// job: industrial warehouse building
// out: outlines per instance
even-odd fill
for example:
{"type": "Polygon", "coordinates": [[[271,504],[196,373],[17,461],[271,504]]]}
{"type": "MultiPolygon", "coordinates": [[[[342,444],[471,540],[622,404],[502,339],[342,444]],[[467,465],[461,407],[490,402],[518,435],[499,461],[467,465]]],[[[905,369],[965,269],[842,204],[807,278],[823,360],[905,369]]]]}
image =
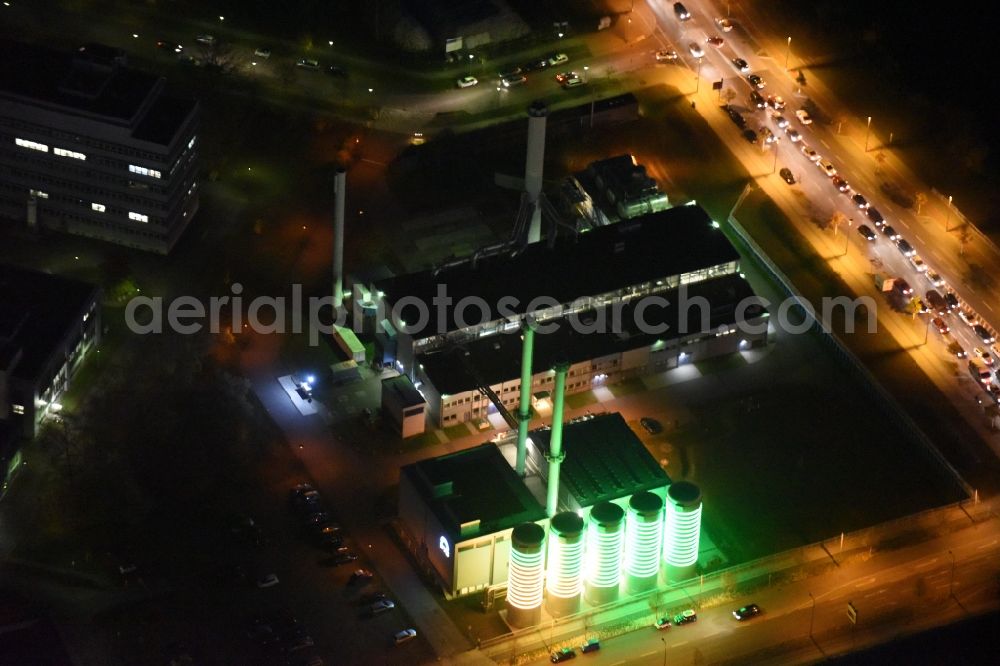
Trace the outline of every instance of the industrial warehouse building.
{"type": "MultiPolygon", "coordinates": [[[[399,492],[399,518],[419,561],[430,568],[447,596],[452,597],[507,585],[513,528],[528,522],[549,529],[545,506],[548,481],[546,460],[551,430],[546,427],[529,433],[527,475],[521,480],[513,469],[515,445],[489,443],[470,449],[418,462],[401,468],[399,492]]],[[[561,466],[558,500],[558,512],[570,512],[589,520],[591,507],[610,502],[627,510],[631,496],[648,492],[664,503],[671,481],[619,413],[592,416],[565,424],[563,431],[564,461],[561,466]]],[[[615,574],[613,583],[616,591],[619,579],[615,574]]]]}
{"type": "Polygon", "coordinates": [[[0,41],[0,214],[35,229],[42,228],[86,236],[162,254],[169,253],[197,211],[197,135],[199,111],[195,101],[167,95],[163,78],[128,68],[120,51],[95,45],[68,54],[39,46],[0,41]]]}
{"type": "Polygon", "coordinates": [[[101,331],[100,321],[99,290],[96,286],[75,280],[13,267],[0,265],[0,363],[0,424],[5,423],[17,437],[30,438],[34,436],[43,417],[55,406],[87,353],[99,344],[101,331]]]}
{"type": "Polygon", "coordinates": [[[408,375],[427,400],[428,417],[439,427],[486,417],[497,405],[514,406],[520,386],[518,333],[523,328],[531,305],[536,323],[555,325],[556,331],[538,334],[538,372],[532,372],[532,394],[541,397],[552,388],[552,360],[557,353],[571,363],[567,393],[580,392],[631,377],[674,368],[681,364],[767,344],[767,312],[757,304],[746,305],[754,293],[739,273],[739,254],[701,207],[681,206],[517,250],[472,258],[440,268],[376,281],[371,289],[383,314],[376,333],[377,358],[408,375]],[[443,288],[454,304],[476,296],[492,308],[482,316],[476,308],[446,310],[443,316],[434,309],[423,323],[409,302],[433,304],[443,288]],[[665,299],[665,303],[642,301],[649,295],[665,299]],[[639,314],[647,326],[635,324],[639,314]],[[542,309],[536,305],[543,299],[549,299],[542,309]],[[602,321],[612,330],[596,328],[602,321]],[[611,326],[617,315],[621,326],[611,326]],[[507,303],[507,312],[497,305],[507,303]]]}
{"type": "Polygon", "coordinates": [[[633,156],[626,154],[592,162],[584,170],[566,178],[560,186],[559,195],[564,211],[572,218],[577,219],[579,228],[586,229],[597,227],[655,212],[667,210],[670,206],[666,193],[660,191],[655,181],[647,175],[645,167],[637,163],[633,156]]]}

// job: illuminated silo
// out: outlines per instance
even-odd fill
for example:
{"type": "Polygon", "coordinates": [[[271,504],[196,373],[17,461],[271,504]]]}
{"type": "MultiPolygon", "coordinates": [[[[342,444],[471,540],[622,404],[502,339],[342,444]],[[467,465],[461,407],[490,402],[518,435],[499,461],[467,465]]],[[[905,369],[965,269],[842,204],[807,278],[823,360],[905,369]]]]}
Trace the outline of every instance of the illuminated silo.
{"type": "Polygon", "coordinates": [[[584,527],[584,519],[575,512],[563,512],[553,516],[550,522],[550,531],[548,539],[548,558],[546,578],[547,598],[547,607],[551,615],[558,617],[578,612],[583,581],[584,527]]]}
{"type": "Polygon", "coordinates": [[[622,560],[622,549],[624,540],[625,512],[619,505],[609,502],[602,502],[593,506],[590,513],[587,531],[585,561],[585,597],[590,605],[600,605],[618,599],[622,560]]]}
{"type": "Polygon", "coordinates": [[[633,495],[629,501],[626,529],[624,557],[624,569],[629,592],[634,593],[644,591],[656,586],[660,565],[660,556],[663,538],[663,500],[653,493],[644,491],[633,495]]]}
{"type": "Polygon", "coordinates": [[[701,493],[697,485],[683,480],[671,484],[667,490],[667,507],[665,523],[666,539],[664,550],[664,559],[670,567],[671,578],[684,578],[686,573],[692,573],[698,558],[702,508],[701,493]]]}
{"type": "Polygon", "coordinates": [[[508,612],[508,622],[513,626],[524,627],[536,624],[540,621],[544,579],[545,532],[542,527],[534,523],[524,523],[512,529],[509,563],[507,600],[508,612]]]}

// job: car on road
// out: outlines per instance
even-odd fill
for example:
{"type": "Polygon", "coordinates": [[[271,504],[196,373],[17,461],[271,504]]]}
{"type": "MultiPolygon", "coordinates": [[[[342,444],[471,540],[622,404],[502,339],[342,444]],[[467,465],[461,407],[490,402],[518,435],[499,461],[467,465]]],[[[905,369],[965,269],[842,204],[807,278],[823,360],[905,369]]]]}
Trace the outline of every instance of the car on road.
{"type": "Polygon", "coordinates": [[[332,560],[335,565],[340,565],[349,563],[357,560],[359,558],[356,554],[349,552],[340,553],[333,556],[332,560]]]}
{"type": "Polygon", "coordinates": [[[653,625],[655,629],[659,630],[663,630],[671,628],[672,623],[669,617],[663,617],[656,620],[653,625]]]}
{"type": "Polygon", "coordinates": [[[395,605],[394,602],[388,599],[381,599],[369,605],[366,610],[371,617],[394,609],[395,605]]]}
{"type": "Polygon", "coordinates": [[[878,226],[886,224],[884,218],[876,208],[870,206],[865,209],[866,216],[878,226]]]}
{"type": "Polygon", "coordinates": [[[256,582],[256,587],[260,589],[264,589],[278,585],[279,580],[275,573],[269,573],[258,578],[256,582]]]}
{"type": "Polygon", "coordinates": [[[316,70],[320,69],[320,64],[317,60],[313,59],[301,59],[296,62],[296,66],[302,68],[310,70],[316,70]]]}
{"type": "Polygon", "coordinates": [[[847,193],[850,189],[848,181],[843,177],[838,175],[833,177],[831,183],[842,193],[847,193]]]}
{"type": "Polygon", "coordinates": [[[876,233],[872,229],[866,225],[862,224],[857,229],[858,233],[864,237],[868,241],[875,241],[877,237],[876,233]]]}
{"type": "Polygon", "coordinates": [[[804,109],[799,109],[794,112],[799,121],[804,125],[808,125],[812,124],[813,120],[810,114],[804,109]]]}
{"type": "Polygon", "coordinates": [[[765,101],[762,95],[755,90],[750,92],[749,98],[750,102],[755,108],[759,109],[763,109],[765,106],[765,101]]]}
{"type": "Polygon", "coordinates": [[[553,55],[548,58],[548,66],[554,66],[566,63],[569,59],[565,53],[558,53],[553,55]]]}
{"type": "Polygon", "coordinates": [[[156,43],[157,48],[161,49],[170,50],[178,54],[182,53],[183,49],[183,46],[174,42],[164,39],[158,39],[156,43]]]}
{"type": "Polygon", "coordinates": [[[733,617],[740,622],[757,616],[761,614],[761,610],[757,604],[752,603],[732,611],[733,617]]]}
{"type": "Polygon", "coordinates": [[[740,112],[730,105],[726,105],[724,108],[727,114],[730,118],[737,126],[741,128],[745,127],[746,123],[745,119],[740,112]]]}
{"type": "Polygon", "coordinates": [[[950,329],[945,321],[940,317],[934,317],[931,321],[936,330],[943,335],[949,333],[950,329]]]}
{"type": "Polygon", "coordinates": [[[765,126],[761,126],[758,130],[759,134],[764,137],[764,143],[769,145],[770,144],[775,143],[780,140],[780,137],[774,133],[768,128],[765,126]]]}
{"type": "Polygon", "coordinates": [[[196,36],[195,41],[200,44],[208,46],[212,46],[216,44],[216,39],[213,35],[207,34],[203,34],[196,36]]]}
{"type": "Polygon", "coordinates": [[[813,162],[819,162],[822,158],[818,152],[806,145],[802,145],[801,151],[809,160],[813,162]]]}
{"type": "Polygon", "coordinates": [[[917,272],[922,273],[928,270],[928,266],[917,253],[909,258],[910,263],[917,272]]]}
{"type": "Polygon", "coordinates": [[[948,344],[947,351],[948,349],[948,353],[960,359],[966,358],[968,357],[967,353],[958,342],[952,339],[948,344]]]}
{"type": "Polygon", "coordinates": [[[852,201],[858,208],[863,210],[868,209],[870,205],[864,196],[859,193],[856,193],[851,197],[852,201]]]}
{"type": "Polygon", "coordinates": [[[977,336],[986,344],[991,344],[995,342],[995,337],[991,331],[981,324],[977,323],[972,327],[977,336]]]}
{"type": "Polygon", "coordinates": [[[662,432],[662,426],[657,420],[650,417],[642,417],[640,420],[640,425],[647,433],[655,435],[662,432]]]}
{"type": "Polygon", "coordinates": [[[475,76],[467,75],[460,78],[456,81],[457,88],[467,88],[475,86],[478,84],[478,80],[475,76]]]}
{"type": "Polygon", "coordinates": [[[800,141],[802,137],[798,131],[789,127],[785,129],[786,134],[789,138],[792,143],[796,143],[800,141]]]}
{"type": "Polygon", "coordinates": [[[290,489],[289,494],[289,498],[290,502],[295,503],[300,498],[306,494],[315,490],[311,484],[307,483],[299,483],[290,489]]]}
{"type": "Polygon", "coordinates": [[[394,645],[400,645],[415,638],[417,634],[416,630],[412,628],[408,628],[398,632],[393,635],[393,641],[394,645]]]}
{"type": "Polygon", "coordinates": [[[881,230],[883,234],[887,236],[890,240],[894,242],[902,236],[890,225],[884,225],[881,230]]]}
{"type": "Polygon", "coordinates": [[[549,66],[548,59],[543,57],[539,59],[531,61],[522,68],[518,68],[519,73],[531,71],[536,71],[545,69],[549,66]]]}
{"type": "Polygon", "coordinates": [[[272,53],[270,48],[263,47],[259,47],[254,50],[254,57],[266,60],[270,58],[272,53]]]}
{"type": "Polygon", "coordinates": [[[749,73],[750,67],[746,60],[738,57],[731,59],[732,64],[736,67],[738,71],[745,74],[749,73]]]}
{"type": "Polygon", "coordinates": [[[911,257],[915,255],[916,251],[904,238],[900,237],[895,242],[897,249],[906,257],[911,257]]]}
{"type": "Polygon", "coordinates": [[[979,358],[985,363],[992,366],[995,362],[995,360],[991,354],[985,350],[979,347],[975,347],[973,351],[975,357],[979,358]]]}
{"type": "Polygon", "coordinates": [[[832,178],[833,176],[837,175],[837,171],[833,164],[828,160],[821,159],[817,163],[817,165],[827,176],[832,178]]]}
{"type": "Polygon", "coordinates": [[[904,278],[893,278],[892,290],[904,296],[909,296],[913,294],[913,289],[904,278]]]}
{"type": "Polygon", "coordinates": [[[724,38],[717,36],[711,36],[706,39],[706,43],[716,47],[717,48],[721,48],[724,44],[724,38]]]}
{"type": "Polygon", "coordinates": [[[688,46],[689,51],[694,58],[700,58],[704,56],[704,51],[698,43],[694,42],[690,42],[688,46]]]}
{"type": "Polygon", "coordinates": [[[955,292],[950,290],[948,290],[944,295],[945,300],[948,305],[948,309],[954,311],[960,307],[960,301],[955,292]]]}
{"type": "Polygon", "coordinates": [[[977,315],[973,312],[964,308],[959,310],[958,315],[961,320],[967,325],[971,327],[977,324],[977,315]]]}
{"type": "Polygon", "coordinates": [[[730,19],[726,18],[716,18],[715,21],[719,28],[724,32],[729,32],[733,29],[734,25],[730,19]]]}
{"type": "Polygon", "coordinates": [[[527,81],[526,77],[522,74],[511,74],[504,76],[500,79],[502,85],[507,88],[517,86],[523,84],[527,81]]]}
{"type": "Polygon", "coordinates": [[[569,77],[562,83],[562,88],[570,88],[579,86],[584,84],[582,79],[575,73],[571,72],[569,77]]]}
{"type": "Polygon", "coordinates": [[[944,279],[937,272],[932,269],[928,269],[925,274],[925,276],[930,283],[935,287],[939,288],[944,287],[946,283],[944,279]]]}
{"type": "Polygon", "coordinates": [[[777,111],[780,111],[784,109],[786,105],[783,99],[780,95],[771,95],[767,97],[766,102],[767,106],[777,111]]]}
{"type": "Polygon", "coordinates": [[[560,650],[555,651],[550,654],[550,663],[559,663],[576,658],[576,654],[574,649],[570,647],[565,647],[560,650]]]}
{"type": "Polygon", "coordinates": [[[348,76],[347,71],[342,67],[338,65],[329,65],[324,72],[328,75],[336,77],[345,78],[348,76]]]}
{"type": "Polygon", "coordinates": [[[366,583],[372,580],[373,576],[372,572],[363,568],[353,571],[349,579],[349,584],[358,583],[366,583]]]}
{"type": "Polygon", "coordinates": [[[755,74],[749,74],[747,77],[748,82],[754,87],[759,90],[765,88],[766,82],[759,75],[755,74]]]}
{"type": "Polygon", "coordinates": [[[585,654],[595,652],[600,650],[601,646],[599,639],[595,638],[591,638],[587,642],[580,646],[580,651],[585,654]]]}
{"type": "Polygon", "coordinates": [[[779,172],[779,174],[786,183],[793,186],[796,182],[795,178],[791,171],[787,168],[782,168],[779,172]]]}
{"type": "Polygon", "coordinates": [[[678,59],[678,55],[676,51],[671,49],[672,50],[660,50],[655,53],[655,58],[657,62],[667,62],[674,61],[678,59]]]}
{"type": "Polygon", "coordinates": [[[781,115],[778,115],[773,117],[774,122],[779,129],[786,129],[789,125],[788,119],[781,115]]]}
{"type": "Polygon", "coordinates": [[[685,624],[697,622],[697,615],[695,609],[687,609],[674,616],[673,621],[674,624],[679,626],[685,624]]]}
{"type": "Polygon", "coordinates": [[[684,5],[680,2],[675,2],[673,5],[673,9],[678,19],[682,21],[686,21],[691,18],[691,14],[684,5]]]}
{"type": "Polygon", "coordinates": [[[508,77],[513,77],[524,73],[521,67],[514,66],[510,68],[505,70],[498,73],[498,77],[501,79],[508,77]]]}

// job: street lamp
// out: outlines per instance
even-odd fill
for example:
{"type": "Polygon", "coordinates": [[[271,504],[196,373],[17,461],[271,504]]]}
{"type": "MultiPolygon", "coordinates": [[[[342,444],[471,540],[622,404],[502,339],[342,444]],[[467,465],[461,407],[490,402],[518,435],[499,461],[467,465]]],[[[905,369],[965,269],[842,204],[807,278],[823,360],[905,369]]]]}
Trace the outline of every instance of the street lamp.
{"type": "Polygon", "coordinates": [[[778,142],[773,143],[774,156],[772,168],[772,174],[776,173],[776,168],[778,156],[778,142]]]}
{"type": "Polygon", "coordinates": [[[946,217],[945,227],[946,232],[950,231],[949,227],[952,204],[953,197],[950,194],[948,197],[948,203],[946,217]]]}
{"type": "Polygon", "coordinates": [[[810,622],[809,635],[811,639],[813,635],[814,620],[815,612],[815,598],[811,592],[808,593],[812,601],[812,606],[810,618],[810,622]]]}
{"type": "Polygon", "coordinates": [[[864,152],[868,152],[870,129],[872,117],[868,115],[867,120],[867,125],[864,152]]]}
{"type": "Polygon", "coordinates": [[[221,15],[218,17],[220,22],[224,22],[225,18],[225,17],[221,15]]]}
{"type": "Polygon", "coordinates": [[[698,58],[698,63],[696,75],[696,85],[695,94],[697,94],[700,88],[700,73],[703,61],[703,58],[698,58]]]}
{"type": "Polygon", "coordinates": [[[589,66],[585,66],[583,67],[584,73],[583,80],[585,84],[588,80],[588,76],[589,66]]]}
{"type": "Polygon", "coordinates": [[[333,40],[328,40],[328,44],[331,48],[333,45],[333,40]]]}
{"type": "Polygon", "coordinates": [[[661,643],[663,643],[663,665],[666,666],[667,650],[667,645],[664,637],[660,637],[661,643]]]}
{"type": "Polygon", "coordinates": [[[788,65],[790,53],[791,36],[790,35],[787,39],[786,51],[785,60],[785,70],[788,71],[788,65]]]}

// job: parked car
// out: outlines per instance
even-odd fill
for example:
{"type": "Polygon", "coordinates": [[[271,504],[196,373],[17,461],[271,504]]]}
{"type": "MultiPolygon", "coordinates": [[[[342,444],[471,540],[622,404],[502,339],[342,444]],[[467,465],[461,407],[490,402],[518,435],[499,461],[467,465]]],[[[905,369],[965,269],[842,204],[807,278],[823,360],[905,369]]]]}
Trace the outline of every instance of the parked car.
{"type": "Polygon", "coordinates": [[[595,652],[600,650],[601,646],[599,639],[595,638],[590,639],[580,647],[580,651],[585,654],[595,652]]]}
{"type": "Polygon", "coordinates": [[[506,88],[517,86],[525,83],[527,79],[524,75],[520,74],[512,74],[501,78],[501,84],[506,88]]]}
{"type": "Polygon", "coordinates": [[[672,624],[670,618],[666,617],[662,617],[655,621],[653,625],[655,629],[660,630],[669,629],[672,624]]]}
{"type": "Polygon", "coordinates": [[[257,47],[254,52],[254,57],[262,59],[269,59],[271,56],[271,49],[264,47],[257,47]]]}
{"type": "Polygon", "coordinates": [[[864,196],[859,193],[855,193],[852,197],[852,201],[858,208],[863,210],[869,208],[869,204],[864,196]]]}
{"type": "Polygon", "coordinates": [[[467,75],[460,78],[456,82],[457,88],[467,88],[475,86],[478,84],[478,79],[470,75],[467,75]]]}
{"type": "Polygon", "coordinates": [[[804,109],[800,109],[795,112],[796,116],[803,125],[807,125],[812,124],[813,120],[809,113],[804,109]]]}
{"type": "Polygon", "coordinates": [[[877,237],[876,233],[872,229],[866,225],[861,224],[857,229],[858,233],[864,237],[868,241],[875,241],[877,237]]]}
{"type": "Polygon", "coordinates": [[[655,419],[648,417],[642,417],[640,420],[640,426],[650,434],[658,434],[663,431],[661,424],[655,419]]]}
{"type": "Polygon", "coordinates": [[[279,584],[279,580],[275,573],[270,573],[264,575],[257,579],[256,584],[257,588],[263,589],[275,586],[279,584]]]}
{"type": "Polygon", "coordinates": [[[944,295],[945,301],[947,302],[949,310],[954,311],[960,307],[960,301],[954,291],[948,290],[944,295]]]}
{"type": "Polygon", "coordinates": [[[393,639],[394,644],[398,646],[415,638],[417,634],[416,629],[408,628],[394,634],[393,639]]]}
{"type": "Polygon", "coordinates": [[[787,168],[782,168],[779,172],[779,174],[786,183],[793,186],[796,182],[795,178],[791,171],[787,168]]]}
{"type": "Polygon", "coordinates": [[[940,317],[935,317],[932,319],[932,323],[936,330],[943,335],[949,333],[950,329],[944,320],[940,317]]]}
{"type": "Polygon", "coordinates": [[[981,324],[976,323],[973,327],[973,329],[977,336],[986,344],[991,344],[996,341],[995,337],[991,331],[981,324]]]}
{"type": "Polygon", "coordinates": [[[678,55],[676,51],[671,49],[672,50],[660,50],[656,52],[655,56],[656,62],[667,62],[674,61],[678,59],[678,55]]]}
{"type": "Polygon", "coordinates": [[[320,64],[317,60],[313,59],[301,59],[296,62],[296,66],[299,67],[310,70],[316,70],[320,69],[320,64]]]}
{"type": "Polygon", "coordinates": [[[554,66],[568,62],[569,58],[565,53],[558,53],[553,55],[548,58],[548,62],[549,66],[554,66]]]}
{"type": "Polygon", "coordinates": [[[366,583],[372,580],[373,576],[373,573],[366,569],[363,568],[353,571],[349,579],[349,584],[358,583],[366,583]]]}
{"type": "Polygon", "coordinates": [[[574,649],[570,647],[565,647],[560,650],[555,651],[550,654],[550,663],[559,663],[576,658],[576,654],[574,649]]]}
{"type": "Polygon", "coordinates": [[[674,616],[673,623],[678,626],[689,623],[693,623],[697,621],[697,615],[695,610],[691,609],[687,609],[674,616]]]}
{"type": "Polygon", "coordinates": [[[394,602],[388,599],[381,599],[367,606],[367,613],[372,616],[378,615],[396,608],[394,602]]]}
{"type": "Polygon", "coordinates": [[[207,34],[201,34],[196,37],[195,41],[200,44],[208,46],[212,46],[216,44],[216,39],[213,35],[207,34]]]}
{"type": "Polygon", "coordinates": [[[741,133],[744,139],[748,142],[752,144],[756,144],[758,142],[759,138],[757,134],[754,130],[747,128],[741,133]]]}

